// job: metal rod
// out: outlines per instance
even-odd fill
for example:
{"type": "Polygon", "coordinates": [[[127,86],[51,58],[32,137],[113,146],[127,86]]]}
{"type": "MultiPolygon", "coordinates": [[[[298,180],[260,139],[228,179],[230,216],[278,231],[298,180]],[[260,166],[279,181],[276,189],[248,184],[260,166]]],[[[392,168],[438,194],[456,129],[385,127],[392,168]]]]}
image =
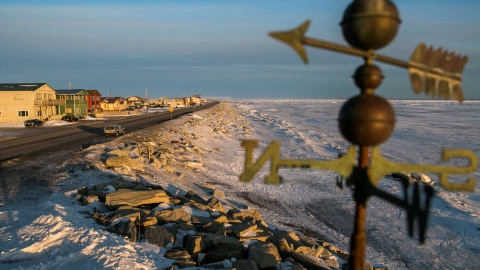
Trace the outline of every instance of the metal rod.
{"type": "Polygon", "coordinates": [[[315,39],[307,37],[303,37],[302,44],[334,51],[362,57],[364,58],[368,58],[389,64],[408,69],[413,68],[429,73],[454,79],[455,80],[461,81],[462,79],[461,75],[445,71],[440,69],[436,69],[419,63],[413,62],[408,62],[390,57],[374,53],[373,51],[369,51],[353,48],[330,42],[315,39]]]}
{"type": "MultiPolygon", "coordinates": [[[[356,200],[356,209],[354,225],[354,230],[351,237],[349,267],[350,270],[358,270],[363,269],[366,242],[365,225],[366,205],[366,201],[362,200],[356,200]]],[[[369,146],[359,146],[359,153],[358,164],[361,169],[368,167],[369,163],[369,146]]],[[[356,175],[354,179],[355,183],[355,192],[362,192],[362,185],[360,177],[365,177],[362,175],[356,175]]],[[[360,196],[356,196],[357,198],[360,196]]]]}

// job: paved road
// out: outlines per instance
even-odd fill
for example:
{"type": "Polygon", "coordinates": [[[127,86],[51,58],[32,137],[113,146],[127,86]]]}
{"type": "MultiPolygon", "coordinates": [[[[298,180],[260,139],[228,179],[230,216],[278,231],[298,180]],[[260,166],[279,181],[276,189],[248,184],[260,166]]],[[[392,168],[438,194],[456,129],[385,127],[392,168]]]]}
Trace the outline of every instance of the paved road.
{"type": "Polygon", "coordinates": [[[218,103],[211,103],[206,105],[182,108],[176,108],[171,114],[169,111],[125,117],[117,118],[109,120],[95,122],[89,121],[81,121],[77,124],[54,127],[44,127],[29,129],[28,135],[0,141],[0,162],[14,158],[61,150],[66,148],[81,147],[85,147],[92,144],[112,139],[103,136],[103,128],[105,125],[118,124],[126,127],[127,132],[129,132],[152,126],[164,121],[195,111],[208,108],[218,103]]]}

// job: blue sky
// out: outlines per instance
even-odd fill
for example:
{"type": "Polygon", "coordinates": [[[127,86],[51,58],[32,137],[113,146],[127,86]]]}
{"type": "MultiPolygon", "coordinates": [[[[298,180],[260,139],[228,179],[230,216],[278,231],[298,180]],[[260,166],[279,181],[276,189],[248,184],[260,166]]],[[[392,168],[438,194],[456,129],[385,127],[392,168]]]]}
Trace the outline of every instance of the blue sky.
{"type": "MultiPolygon", "coordinates": [[[[346,45],[339,23],[350,0],[270,1],[27,1],[0,1],[0,83],[45,82],[57,89],[66,89],[70,80],[73,88],[96,89],[106,96],[111,92],[112,96],[144,95],[147,88],[149,97],[194,95],[199,94],[209,97],[231,97],[241,99],[259,99],[326,98],[345,99],[359,93],[350,77],[363,59],[308,47],[309,64],[305,65],[291,49],[267,36],[268,32],[294,28],[306,20],[312,20],[306,36],[346,45]]],[[[470,56],[464,72],[462,86],[466,99],[480,99],[480,69],[480,2],[472,0],[455,1],[439,0],[395,1],[402,20],[397,36],[391,44],[377,52],[407,61],[412,51],[421,42],[470,56]]],[[[406,70],[379,63],[386,78],[376,93],[390,99],[407,99],[424,98],[423,93],[417,96],[412,93],[406,70]]]]}

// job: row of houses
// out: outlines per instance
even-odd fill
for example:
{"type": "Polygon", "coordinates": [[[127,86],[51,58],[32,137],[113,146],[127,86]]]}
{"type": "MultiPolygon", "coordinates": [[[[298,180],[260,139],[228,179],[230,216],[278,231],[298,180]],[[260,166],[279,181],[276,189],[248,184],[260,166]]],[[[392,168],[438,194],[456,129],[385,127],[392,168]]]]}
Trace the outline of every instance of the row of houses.
{"type": "MultiPolygon", "coordinates": [[[[60,119],[64,116],[73,116],[78,117],[100,113],[106,111],[120,111],[130,108],[139,108],[147,105],[146,101],[139,97],[133,96],[128,98],[114,97],[102,97],[100,93],[96,90],[74,89],[54,89],[46,83],[16,83],[14,84],[0,84],[0,123],[13,122],[19,122],[30,119],[40,119],[45,120],[60,119]]],[[[201,103],[203,101],[200,95],[189,98],[174,99],[166,98],[161,98],[149,103],[153,105],[164,106],[187,106],[201,103]]]]}

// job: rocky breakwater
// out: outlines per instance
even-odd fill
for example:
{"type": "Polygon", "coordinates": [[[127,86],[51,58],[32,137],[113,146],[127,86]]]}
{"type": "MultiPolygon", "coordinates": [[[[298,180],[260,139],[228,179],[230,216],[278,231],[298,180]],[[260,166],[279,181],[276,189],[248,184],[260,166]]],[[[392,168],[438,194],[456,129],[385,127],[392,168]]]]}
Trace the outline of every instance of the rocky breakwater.
{"type": "MultiPolygon", "coordinates": [[[[88,213],[109,231],[123,236],[130,241],[143,241],[161,247],[158,259],[171,260],[171,269],[191,267],[190,269],[286,269],[343,269],[347,268],[348,254],[329,243],[270,226],[263,220],[259,211],[248,206],[241,209],[233,205],[226,194],[204,179],[204,157],[214,151],[222,151],[214,146],[214,142],[232,134],[248,135],[252,130],[245,119],[229,106],[221,104],[211,109],[208,114],[187,118],[183,123],[125,135],[105,144],[95,146],[85,150],[85,159],[90,162],[88,169],[95,169],[117,180],[77,189],[77,196],[80,201],[95,211],[88,213]],[[206,192],[202,196],[191,190],[190,186],[206,192]]],[[[366,264],[366,269],[374,269],[371,265],[366,264]]]]}
{"type": "Polygon", "coordinates": [[[172,260],[171,269],[191,267],[198,269],[237,269],[241,270],[260,269],[345,269],[348,254],[325,242],[308,237],[270,227],[263,221],[260,213],[252,208],[243,209],[231,208],[226,212],[221,201],[225,194],[217,189],[210,192],[217,195],[206,199],[191,191],[184,195],[174,195],[156,185],[147,185],[126,180],[115,180],[115,181],[78,189],[77,197],[85,205],[96,201],[95,213],[91,217],[106,226],[108,230],[126,237],[131,241],[145,241],[165,249],[164,258],[172,260]]]}

